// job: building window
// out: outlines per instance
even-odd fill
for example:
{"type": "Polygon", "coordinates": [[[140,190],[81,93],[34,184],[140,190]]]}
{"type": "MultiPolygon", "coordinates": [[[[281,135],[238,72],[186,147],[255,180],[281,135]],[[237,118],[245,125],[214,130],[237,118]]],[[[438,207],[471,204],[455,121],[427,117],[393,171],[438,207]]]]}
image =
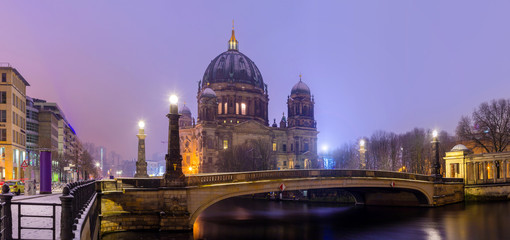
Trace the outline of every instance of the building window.
{"type": "Polygon", "coordinates": [[[6,102],[6,96],[7,98],[6,94],[8,94],[4,91],[1,91],[0,94],[0,102],[1,104],[5,104],[6,102]]]}
{"type": "Polygon", "coordinates": [[[218,103],[218,114],[222,114],[221,103],[218,103]]]}
{"type": "Polygon", "coordinates": [[[228,109],[227,102],[225,102],[224,105],[224,111],[223,109],[224,114],[228,114],[228,109]]]}
{"type": "Polygon", "coordinates": [[[308,143],[304,143],[304,150],[305,152],[309,150],[309,144],[308,143]]]}
{"type": "Polygon", "coordinates": [[[6,73],[2,73],[2,82],[6,82],[6,73]]]}
{"type": "Polygon", "coordinates": [[[239,103],[236,103],[236,115],[240,114],[239,113],[239,103]]]}
{"type": "Polygon", "coordinates": [[[283,161],[283,166],[287,166],[287,161],[283,161]]]}
{"type": "Polygon", "coordinates": [[[0,110],[0,122],[6,122],[6,117],[7,119],[6,114],[6,110],[0,110]]]}
{"type": "Polygon", "coordinates": [[[277,143],[274,142],[272,145],[273,151],[277,151],[277,143]]]}
{"type": "Polygon", "coordinates": [[[291,144],[291,151],[295,151],[293,149],[293,144],[291,144]]]}
{"type": "Polygon", "coordinates": [[[228,140],[223,140],[223,149],[228,149],[228,140]]]}
{"type": "MultiPolygon", "coordinates": [[[[6,131],[7,133],[6,129],[0,129],[0,141],[7,141],[7,140],[6,131]]],[[[2,152],[2,156],[5,156],[5,153],[6,152],[2,152]]],[[[5,149],[6,148],[1,148],[4,149],[4,150],[5,151],[5,149]]]]}
{"type": "Polygon", "coordinates": [[[285,152],[287,151],[287,147],[286,144],[283,144],[282,147],[282,151],[285,152]]]}
{"type": "Polygon", "coordinates": [[[241,103],[241,113],[242,115],[246,115],[246,104],[245,103],[241,103]]]}

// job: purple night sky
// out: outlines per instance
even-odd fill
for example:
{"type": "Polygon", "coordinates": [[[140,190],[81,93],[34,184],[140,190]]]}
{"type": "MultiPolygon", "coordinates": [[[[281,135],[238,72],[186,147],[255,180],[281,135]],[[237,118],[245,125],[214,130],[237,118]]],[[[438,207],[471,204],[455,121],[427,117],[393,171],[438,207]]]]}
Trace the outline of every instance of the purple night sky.
{"type": "Polygon", "coordinates": [[[195,1],[123,1],[5,1],[0,8],[0,62],[8,62],[20,71],[31,85],[27,91],[29,96],[58,102],[82,141],[102,145],[122,155],[124,159],[136,159],[137,143],[137,121],[146,120],[147,158],[151,159],[153,153],[166,151],[167,129],[168,96],[175,92],[189,106],[195,117],[197,84],[211,60],[226,49],[231,30],[231,20],[235,19],[236,36],[239,41],[239,49],[256,63],[268,85],[270,124],[276,117],[278,122],[286,108],[286,99],[293,85],[298,82],[300,72],[315,96],[319,143],[335,147],[363,136],[370,136],[376,129],[402,133],[415,127],[443,129],[452,134],[461,115],[467,115],[482,102],[497,98],[509,98],[510,80],[510,1],[351,1],[347,2],[291,1],[195,1]]]}

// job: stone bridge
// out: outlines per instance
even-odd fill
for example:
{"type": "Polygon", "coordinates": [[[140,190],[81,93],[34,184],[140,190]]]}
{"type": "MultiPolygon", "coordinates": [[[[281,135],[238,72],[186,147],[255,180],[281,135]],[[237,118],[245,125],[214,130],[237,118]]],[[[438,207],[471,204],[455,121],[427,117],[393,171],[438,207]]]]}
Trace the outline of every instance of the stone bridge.
{"type": "Polygon", "coordinates": [[[103,180],[98,182],[96,186],[101,203],[101,233],[116,231],[153,229],[166,230],[191,230],[195,221],[201,212],[213,204],[224,199],[238,196],[269,192],[280,192],[280,185],[285,184],[285,191],[317,189],[342,189],[351,193],[354,197],[357,204],[407,206],[424,206],[431,207],[464,201],[464,185],[462,179],[442,179],[438,181],[433,176],[394,172],[362,170],[284,170],[282,171],[268,171],[190,175],[183,178],[184,183],[182,187],[166,187],[162,178],[120,178],[113,180],[103,180]]]}

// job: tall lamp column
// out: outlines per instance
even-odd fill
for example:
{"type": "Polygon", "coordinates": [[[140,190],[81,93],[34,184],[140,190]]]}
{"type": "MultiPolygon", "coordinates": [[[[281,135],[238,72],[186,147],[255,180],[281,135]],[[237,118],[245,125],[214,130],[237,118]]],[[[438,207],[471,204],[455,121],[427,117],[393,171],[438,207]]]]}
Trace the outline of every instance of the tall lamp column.
{"type": "Polygon", "coordinates": [[[360,149],[359,148],[360,156],[360,169],[366,169],[366,157],[365,155],[366,151],[365,144],[365,140],[363,139],[361,139],[359,143],[360,149]]]}
{"type": "Polygon", "coordinates": [[[434,156],[432,167],[432,176],[434,176],[437,182],[442,180],[441,170],[441,166],[439,158],[439,145],[438,134],[437,130],[434,130],[432,134],[433,136],[432,144],[433,148],[433,158],[434,156]]]}
{"type": "Polygon", "coordinates": [[[144,133],[145,122],[141,121],[138,123],[139,129],[139,133],[137,134],[138,140],[138,158],[136,164],[136,172],[134,177],[139,178],[145,178],[149,177],[147,173],[147,164],[145,156],[145,139],[146,135],[144,133]]]}
{"type": "Polygon", "coordinates": [[[164,176],[165,186],[184,186],[184,175],[182,171],[182,157],[180,153],[179,130],[178,119],[179,121],[180,116],[178,112],[178,105],[177,107],[178,100],[177,96],[173,95],[169,98],[170,102],[170,112],[166,115],[169,119],[168,151],[165,157],[166,163],[166,168],[164,176]]]}

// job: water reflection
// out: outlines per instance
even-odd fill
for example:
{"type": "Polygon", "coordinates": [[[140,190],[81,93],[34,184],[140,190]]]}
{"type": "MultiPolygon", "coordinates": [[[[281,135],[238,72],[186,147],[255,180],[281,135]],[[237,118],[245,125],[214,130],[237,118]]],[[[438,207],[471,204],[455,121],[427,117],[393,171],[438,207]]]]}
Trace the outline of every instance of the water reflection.
{"type": "Polygon", "coordinates": [[[272,202],[239,198],[223,200],[210,207],[200,215],[195,224],[193,232],[181,233],[155,232],[108,234],[104,239],[255,239],[425,239],[429,240],[444,239],[510,239],[510,227],[505,226],[510,220],[510,202],[502,202],[479,204],[459,204],[436,208],[365,207],[356,207],[351,205],[311,204],[295,202],[272,202]]]}

